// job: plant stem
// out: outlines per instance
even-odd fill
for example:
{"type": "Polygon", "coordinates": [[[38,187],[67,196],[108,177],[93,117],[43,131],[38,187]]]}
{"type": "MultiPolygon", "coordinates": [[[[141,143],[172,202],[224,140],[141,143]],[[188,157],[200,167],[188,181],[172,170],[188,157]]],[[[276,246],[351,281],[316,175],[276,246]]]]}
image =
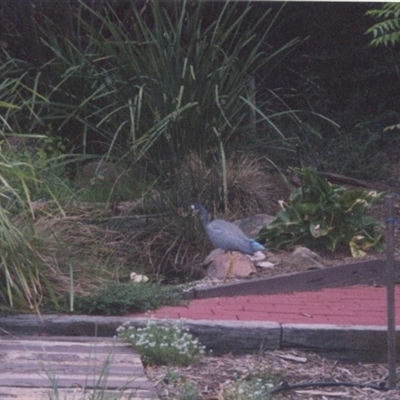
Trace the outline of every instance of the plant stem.
{"type": "Polygon", "coordinates": [[[226,157],[222,139],[221,137],[221,133],[214,128],[213,128],[215,133],[217,137],[219,148],[221,159],[222,174],[223,196],[224,211],[227,212],[228,210],[228,191],[227,176],[226,161],[226,157]]]}

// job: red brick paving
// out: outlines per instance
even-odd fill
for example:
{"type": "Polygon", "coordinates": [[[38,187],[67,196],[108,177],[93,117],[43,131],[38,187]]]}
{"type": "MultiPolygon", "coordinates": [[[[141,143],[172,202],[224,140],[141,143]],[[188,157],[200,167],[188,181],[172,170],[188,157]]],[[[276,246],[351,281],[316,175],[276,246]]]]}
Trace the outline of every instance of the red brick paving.
{"type": "MultiPolygon", "coordinates": [[[[177,319],[181,318],[197,320],[231,320],[254,321],[271,321],[280,323],[313,324],[358,325],[370,325],[383,326],[387,324],[386,297],[386,287],[354,286],[355,287],[323,289],[311,292],[300,292],[289,294],[261,295],[203,299],[194,299],[184,306],[163,307],[153,312],[132,315],[131,317],[147,317],[177,319]]],[[[400,326],[400,285],[397,285],[395,290],[396,296],[396,320],[400,326]]]]}

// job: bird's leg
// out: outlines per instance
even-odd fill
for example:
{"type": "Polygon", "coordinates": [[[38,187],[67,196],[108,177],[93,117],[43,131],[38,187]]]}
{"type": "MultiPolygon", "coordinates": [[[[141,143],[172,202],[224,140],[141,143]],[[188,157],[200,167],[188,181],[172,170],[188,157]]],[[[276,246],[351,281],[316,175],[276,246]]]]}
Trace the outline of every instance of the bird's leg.
{"type": "Polygon", "coordinates": [[[228,252],[229,256],[229,265],[227,273],[225,278],[223,282],[225,283],[226,281],[231,279],[231,276],[233,271],[234,263],[234,259],[233,255],[231,251],[228,252]]]}

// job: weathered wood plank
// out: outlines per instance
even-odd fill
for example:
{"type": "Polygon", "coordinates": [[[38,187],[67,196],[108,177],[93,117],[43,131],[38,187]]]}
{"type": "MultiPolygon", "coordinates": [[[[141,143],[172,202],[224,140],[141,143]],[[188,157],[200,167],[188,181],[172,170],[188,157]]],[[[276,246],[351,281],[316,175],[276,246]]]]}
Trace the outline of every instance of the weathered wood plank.
{"type": "MultiPolygon", "coordinates": [[[[8,337],[2,336],[0,340],[0,398],[12,398],[19,389],[35,389],[35,393],[43,397],[45,389],[52,391],[66,389],[97,391],[108,391],[122,393],[126,391],[135,398],[153,399],[157,398],[155,386],[146,377],[139,355],[128,345],[111,339],[90,337],[76,339],[72,338],[8,337]]],[[[26,398],[34,398],[28,394],[26,398]]],[[[25,391],[20,395],[25,397],[25,391]]],[[[18,395],[18,399],[23,398],[18,395]]]]}
{"type": "MultiPolygon", "coordinates": [[[[126,317],[83,316],[79,315],[45,315],[39,316],[34,314],[28,315],[20,315],[5,317],[0,317],[0,337],[8,335],[46,335],[46,340],[54,336],[58,338],[63,336],[74,337],[74,341],[80,342],[90,337],[113,337],[116,333],[116,329],[126,321],[126,317]]],[[[147,323],[147,319],[141,319],[144,327],[147,323]]]]}
{"type": "Polygon", "coordinates": [[[217,355],[231,353],[236,355],[257,353],[260,349],[271,350],[275,350],[280,348],[281,332],[281,325],[275,322],[231,321],[220,321],[199,320],[195,321],[181,321],[183,327],[187,328],[194,336],[199,338],[200,342],[217,355]]]}
{"type": "MultiPolygon", "coordinates": [[[[369,260],[355,263],[342,265],[320,269],[271,277],[267,278],[254,279],[247,281],[206,288],[195,288],[187,292],[186,297],[199,299],[217,297],[227,297],[249,295],[261,295],[316,290],[324,288],[341,287],[364,284],[368,285],[385,283],[385,260],[369,260]]],[[[400,282],[400,261],[395,261],[396,275],[396,281],[400,282]]]]}
{"type": "MultiPolygon", "coordinates": [[[[88,391],[81,388],[65,389],[60,389],[57,391],[58,395],[57,397],[54,396],[54,392],[52,389],[38,388],[12,388],[8,387],[4,388],[0,386],[0,399],[5,400],[44,400],[56,398],[62,400],[76,400],[97,398],[96,396],[94,391],[88,391]]],[[[111,400],[111,399],[126,400],[140,400],[149,399],[147,390],[134,390],[122,392],[115,390],[106,390],[101,398],[111,400]]],[[[158,398],[155,397],[154,400],[158,398]]],[[[99,394],[98,398],[100,398],[99,394]]]]}
{"type": "Polygon", "coordinates": [[[150,390],[153,386],[145,377],[137,378],[133,378],[131,374],[126,374],[118,378],[112,375],[110,371],[104,371],[102,374],[94,375],[87,373],[72,375],[65,371],[58,371],[58,375],[50,369],[41,371],[40,373],[32,372],[28,375],[27,373],[15,373],[17,372],[2,373],[0,377],[0,387],[35,387],[39,388],[46,387],[50,387],[54,384],[58,388],[84,387],[97,390],[109,388],[114,389],[126,388],[127,389],[145,389],[150,390]],[[104,377],[104,373],[111,374],[104,377]]]}

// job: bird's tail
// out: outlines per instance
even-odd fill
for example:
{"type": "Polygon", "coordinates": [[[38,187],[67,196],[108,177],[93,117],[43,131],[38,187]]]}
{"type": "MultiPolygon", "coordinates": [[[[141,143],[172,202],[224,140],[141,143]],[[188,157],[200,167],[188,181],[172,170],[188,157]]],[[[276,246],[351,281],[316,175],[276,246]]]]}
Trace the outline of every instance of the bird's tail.
{"type": "Polygon", "coordinates": [[[254,239],[250,239],[250,244],[255,251],[260,251],[265,250],[265,247],[261,244],[255,240],[254,239]]]}

